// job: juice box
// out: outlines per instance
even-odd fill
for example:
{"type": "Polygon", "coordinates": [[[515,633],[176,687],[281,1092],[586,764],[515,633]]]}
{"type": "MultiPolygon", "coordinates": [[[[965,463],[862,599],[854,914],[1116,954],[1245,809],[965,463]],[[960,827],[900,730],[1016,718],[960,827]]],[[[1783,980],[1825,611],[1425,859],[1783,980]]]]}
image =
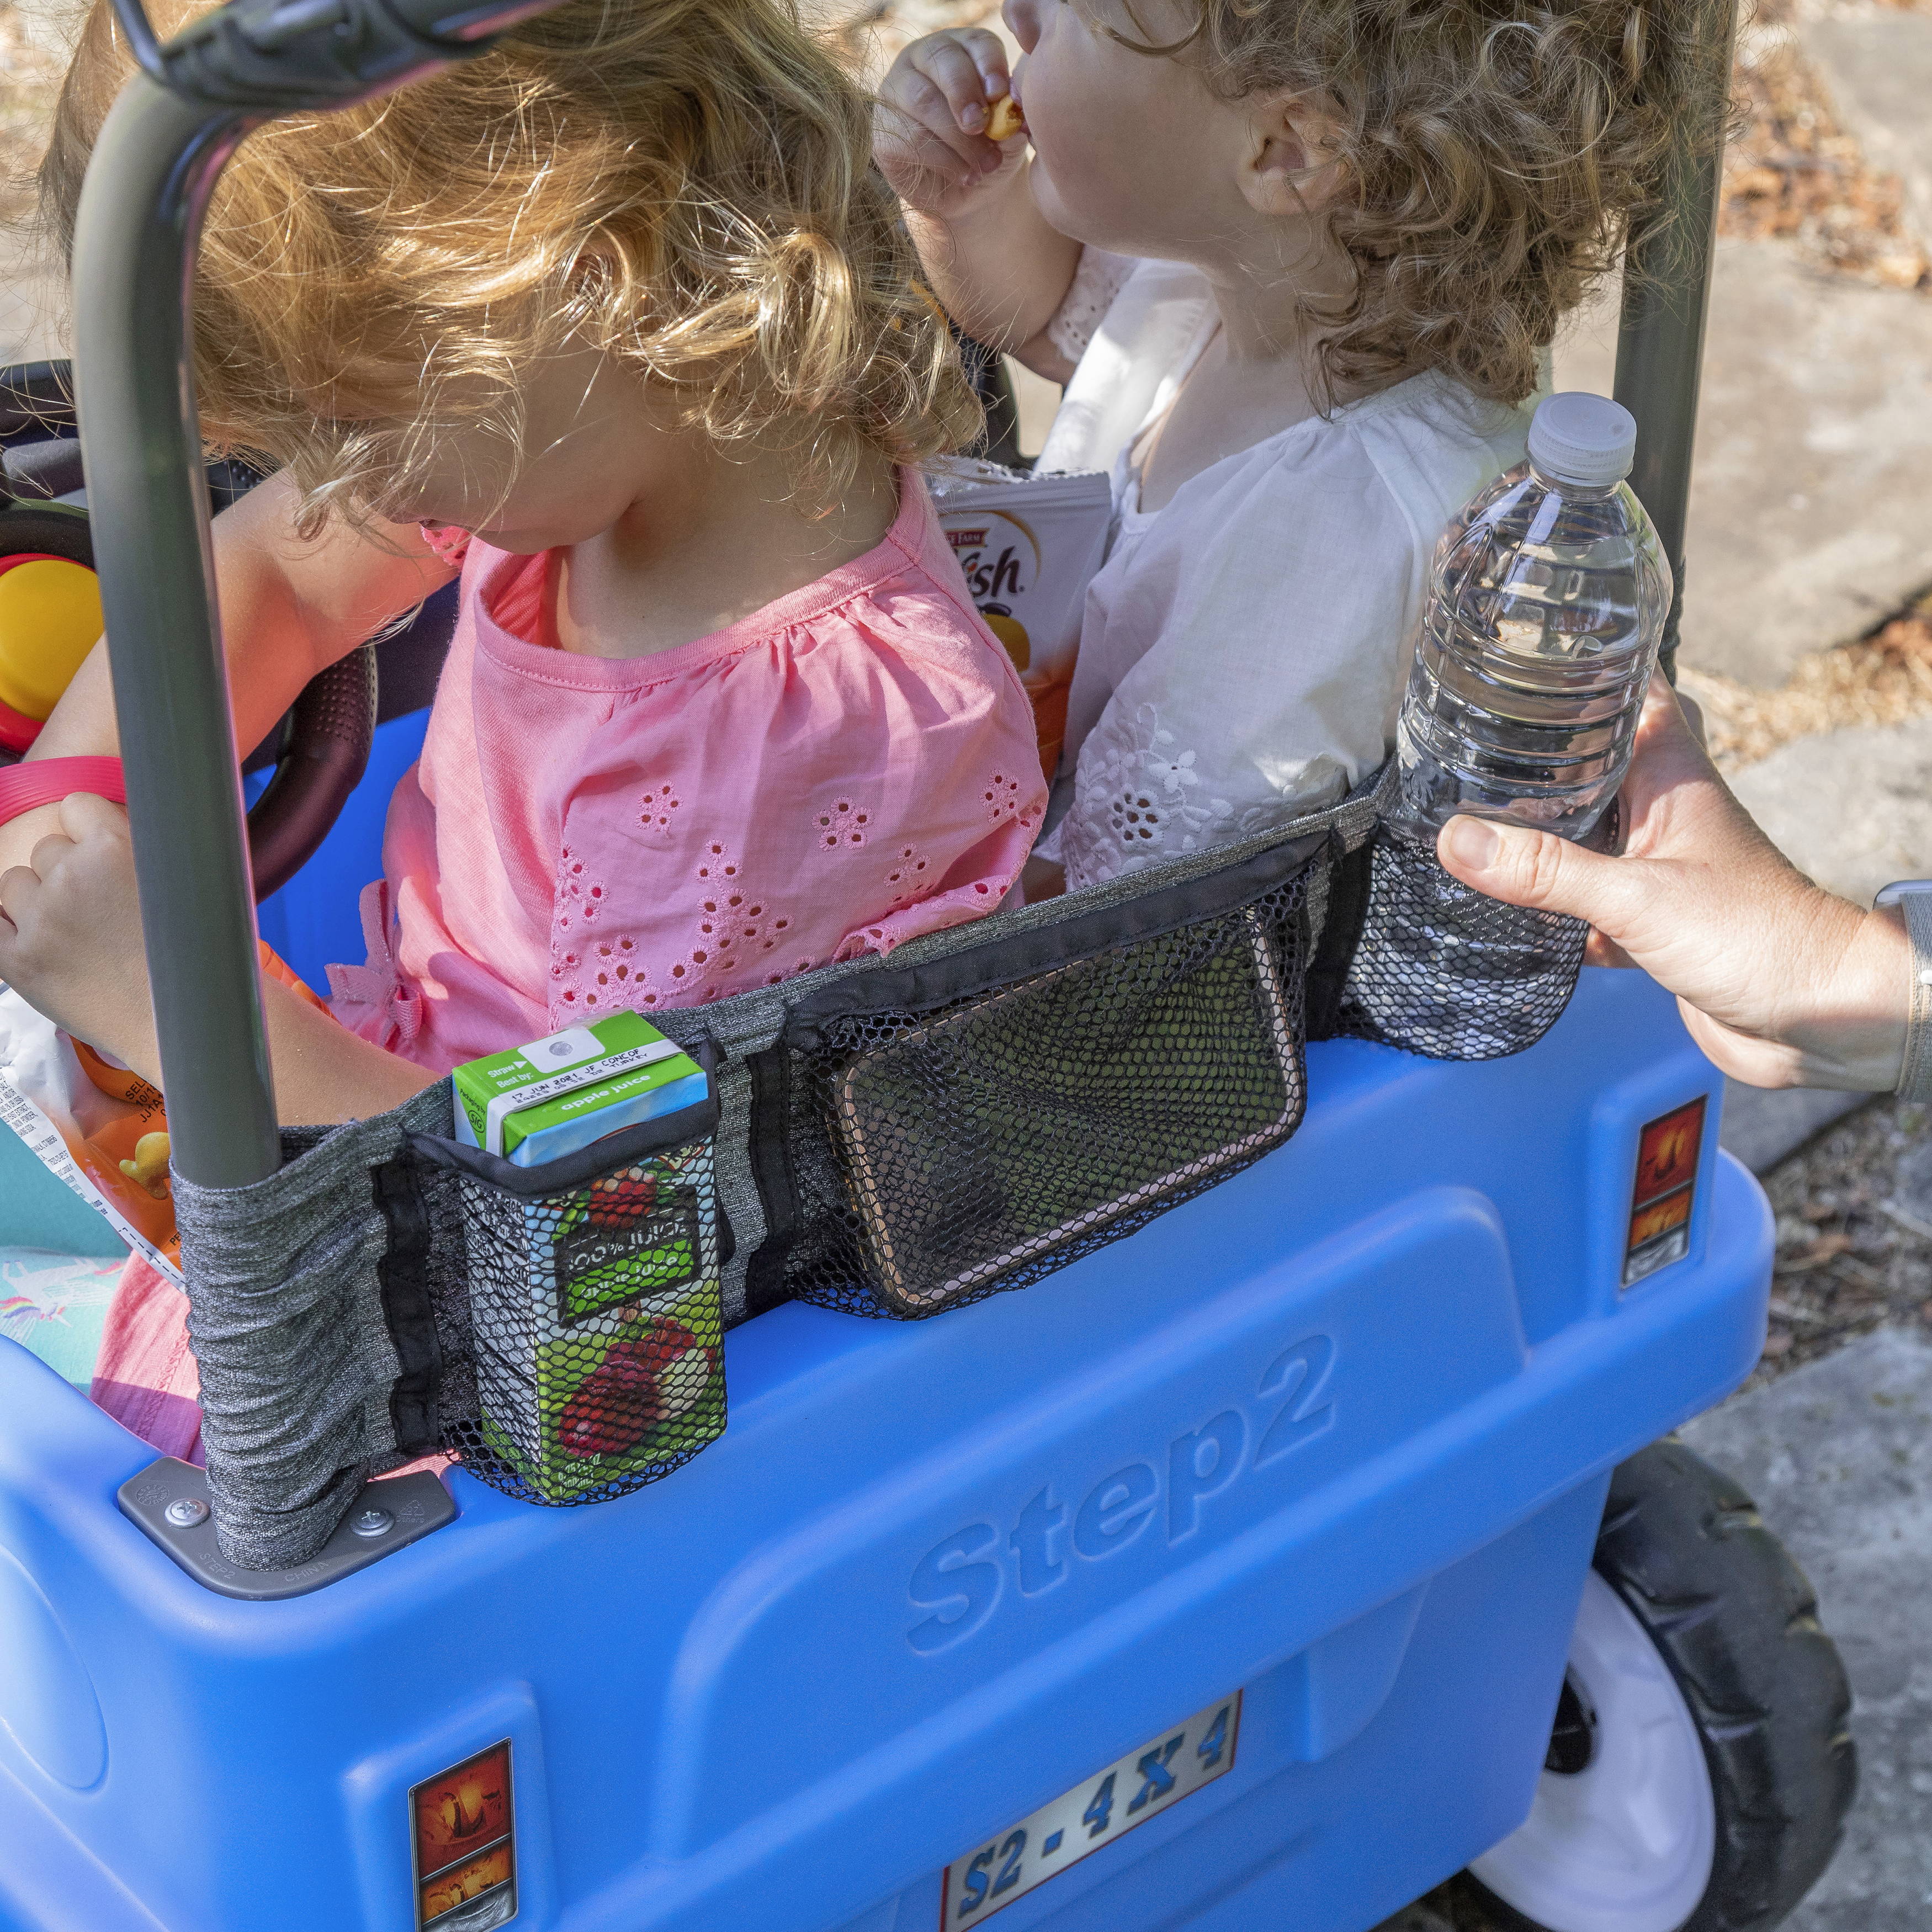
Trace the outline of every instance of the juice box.
{"type": "Polygon", "coordinates": [[[518,1346],[478,1346],[477,1363],[482,1432],[490,1448],[548,1500],[562,1503],[658,1465],[670,1465],[724,1433],[726,1420],[719,1303],[715,1275],[709,1280],[629,1303],[608,1318],[572,1329],[532,1329],[518,1346]]]}
{"type": "Polygon", "coordinates": [[[586,1026],[568,1028],[530,1043],[460,1065],[453,1072],[456,1139],[527,1168],[560,1158],[620,1130],[697,1104],[706,1097],[708,1082],[702,1070],[679,1047],[634,1012],[620,1010],[586,1026]]]}

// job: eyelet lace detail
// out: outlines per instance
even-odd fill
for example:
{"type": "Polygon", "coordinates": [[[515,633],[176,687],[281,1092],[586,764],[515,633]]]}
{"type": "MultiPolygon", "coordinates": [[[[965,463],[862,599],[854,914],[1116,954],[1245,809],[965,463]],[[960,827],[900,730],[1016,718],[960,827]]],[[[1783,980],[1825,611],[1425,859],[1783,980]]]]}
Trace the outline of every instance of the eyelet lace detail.
{"type": "Polygon", "coordinates": [[[982,788],[982,799],[995,826],[1011,820],[1029,827],[1044,817],[1044,806],[1030,796],[1036,788],[1037,772],[1030,782],[1018,775],[1002,771],[993,773],[988,783],[982,788]]]}
{"type": "Polygon", "coordinates": [[[1091,247],[1084,248],[1066,296],[1045,329],[1048,341],[1071,362],[1077,364],[1135,266],[1132,260],[1091,247]]]}
{"type": "Polygon", "coordinates": [[[812,817],[820,850],[827,851],[862,848],[868,842],[869,830],[874,815],[872,808],[858,804],[847,795],[814,812],[812,817]]]}
{"type": "Polygon", "coordinates": [[[1076,800],[1060,835],[1070,884],[1088,884],[1215,844],[1238,839],[1293,815],[1294,806],[1255,806],[1238,814],[1227,799],[1200,796],[1195,750],[1180,747],[1152,704],[1143,704],[1130,717],[1105,716],[1083,746],[1078,764],[1076,800]]]}
{"type": "Polygon", "coordinates": [[[550,970],[553,985],[550,1016],[554,1025],[622,1010],[647,1012],[660,1004],[660,995],[644,968],[633,934],[608,935],[586,945],[584,950],[554,951],[550,970]]]}
{"type": "MultiPolygon", "coordinates": [[[[900,914],[933,895],[946,862],[912,842],[895,845],[884,866],[871,848],[879,820],[877,804],[851,792],[830,794],[809,814],[812,845],[822,859],[863,852],[868,862],[854,873],[835,866],[830,882],[803,875],[782,880],[782,893],[751,874],[739,852],[723,838],[704,840],[687,875],[699,886],[698,911],[676,951],[678,934],[648,923],[614,932],[608,922],[639,916],[632,900],[641,881],[620,878],[624,909],[615,910],[607,881],[593,872],[581,850],[566,845],[560,855],[554,900],[549,970],[550,1022],[558,1026],[616,1010],[700,1005],[759,985],[774,985],[827,962],[800,943],[814,922],[797,912],[800,892],[839,892],[886,914],[900,914]]],[[[682,802],[678,784],[660,774],[636,794],[636,824],[650,843],[689,853],[690,823],[679,824],[682,802]]],[[[1044,813],[1028,774],[1000,769],[981,786],[981,802],[994,826],[1035,826],[1044,813]]],[[[847,932],[836,948],[837,958],[852,958],[888,944],[889,928],[877,922],[847,932]]],[[[982,880],[973,888],[982,900],[997,900],[995,889],[982,880]]]]}
{"type": "Polygon", "coordinates": [[[646,788],[639,800],[638,822],[640,830],[652,844],[668,846],[671,842],[673,830],[682,802],[670,782],[646,788]]]}
{"type": "Polygon", "coordinates": [[[592,926],[603,908],[607,894],[606,885],[589,873],[583,860],[567,848],[563,850],[553,922],[554,933],[568,933],[592,926]]]}
{"type": "Polygon", "coordinates": [[[888,910],[897,910],[916,902],[929,890],[928,880],[932,878],[930,860],[915,844],[904,844],[898,848],[895,862],[885,874],[885,884],[892,890],[888,910]]]}

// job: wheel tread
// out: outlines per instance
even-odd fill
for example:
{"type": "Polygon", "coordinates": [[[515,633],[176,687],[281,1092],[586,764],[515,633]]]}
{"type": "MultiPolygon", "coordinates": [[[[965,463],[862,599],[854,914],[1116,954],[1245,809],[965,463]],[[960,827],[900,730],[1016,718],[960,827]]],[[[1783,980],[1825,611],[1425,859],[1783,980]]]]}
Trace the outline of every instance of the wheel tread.
{"type": "MultiPolygon", "coordinates": [[[[1646,1629],[1678,1685],[1701,1736],[1718,1814],[1712,1875],[1702,1900],[1678,1932],[1767,1932],[1786,1917],[1825,1869],[1837,1848],[1857,1781],[1856,1753],[1847,1725],[1852,1698],[1841,1660],[1819,1619],[1816,1594],[1739,1485],[1672,1437],[1642,1450],[1613,1473],[1593,1564],[1646,1629]]],[[[1507,1932],[1546,1932],[1464,1874],[1456,1895],[1479,1899],[1490,1923],[1507,1932]]]]}

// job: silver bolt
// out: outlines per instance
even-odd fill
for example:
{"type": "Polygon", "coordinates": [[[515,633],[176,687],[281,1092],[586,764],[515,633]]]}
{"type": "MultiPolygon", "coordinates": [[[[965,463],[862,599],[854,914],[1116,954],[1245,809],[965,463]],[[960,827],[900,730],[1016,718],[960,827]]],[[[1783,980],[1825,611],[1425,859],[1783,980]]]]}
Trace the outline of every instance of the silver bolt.
{"type": "Polygon", "coordinates": [[[164,1510],[165,1520],[171,1526],[184,1529],[198,1526],[208,1520],[210,1514],[208,1504],[200,1498],[193,1497],[182,1497],[170,1502],[164,1510]]]}
{"type": "Polygon", "coordinates": [[[395,1520],[392,1512],[386,1508],[372,1505],[358,1511],[352,1520],[352,1532],[360,1538],[373,1539],[385,1535],[392,1527],[395,1520]]]}

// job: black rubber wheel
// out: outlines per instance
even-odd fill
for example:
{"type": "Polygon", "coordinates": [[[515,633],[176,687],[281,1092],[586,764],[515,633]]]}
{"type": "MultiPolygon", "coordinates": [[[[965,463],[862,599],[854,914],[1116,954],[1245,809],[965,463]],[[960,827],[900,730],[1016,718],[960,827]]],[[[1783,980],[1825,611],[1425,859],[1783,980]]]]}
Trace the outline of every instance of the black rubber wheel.
{"type": "MultiPolygon", "coordinates": [[[[1626,1644],[1647,1638],[1676,1688],[1676,1700],[1660,1678],[1653,1687],[1694,1730],[1694,1748],[1682,1751],[1679,1774],[1695,1780],[1700,1750],[1709,1795],[1682,1808],[1708,1819],[1684,1892],[1682,1873],[1652,1896],[1648,1932],[1656,1932],[1658,1911],[1679,1932],[1768,1932],[1794,1908],[1832,1860],[1857,1784],[1849,1686],[1835,1648],[1820,1624],[1814,1592],[1737,1483],[1672,1438],[1649,1446],[1616,1470],[1593,1562],[1599,1585],[1586,1592],[1585,1611],[1622,1625],[1626,1644]],[[1606,1600],[1604,1585],[1628,1616],[1606,1600]]],[[[1455,1881],[1466,1922],[1510,1932],[1580,1932],[1606,1922],[1637,1926],[1645,1912],[1622,1907],[1608,1886],[1593,1900],[1592,1870],[1580,1835],[1574,1872],[1562,1871],[1566,1820],[1582,1814],[1570,1780],[1622,1762],[1655,1764],[1657,1749],[1619,1760],[1607,1732],[1617,1700],[1598,1710],[1579,1666],[1582,1616],[1536,1808],[1526,1827],[1455,1881]]]]}

